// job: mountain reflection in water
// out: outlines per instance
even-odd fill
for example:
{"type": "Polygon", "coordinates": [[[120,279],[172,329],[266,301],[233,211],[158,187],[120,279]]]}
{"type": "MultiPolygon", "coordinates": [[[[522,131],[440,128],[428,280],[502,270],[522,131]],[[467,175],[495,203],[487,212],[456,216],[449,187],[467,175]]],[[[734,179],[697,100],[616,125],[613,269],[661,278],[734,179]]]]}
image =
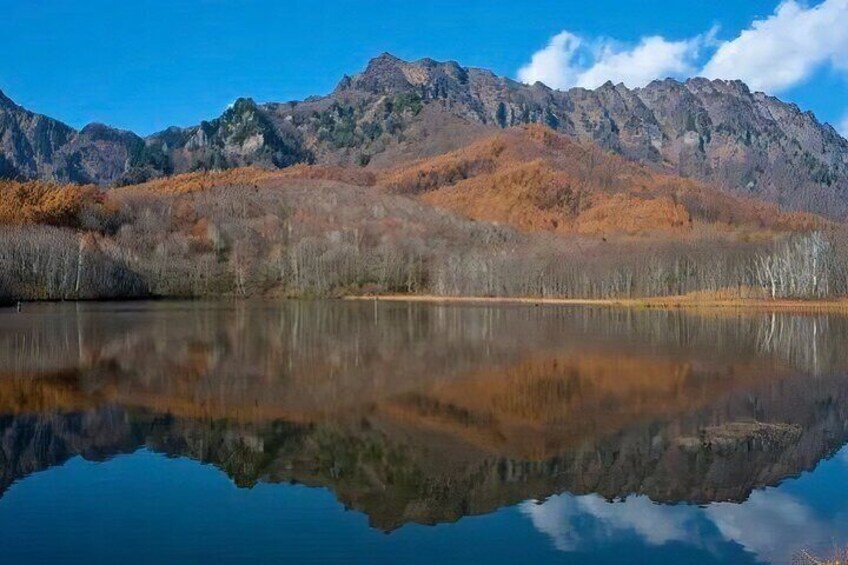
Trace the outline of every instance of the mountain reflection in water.
{"type": "MultiPolygon", "coordinates": [[[[838,477],[845,466],[841,455],[797,480],[785,482],[832,456],[848,441],[847,319],[839,316],[641,311],[581,307],[475,306],[317,301],[305,302],[77,304],[28,306],[22,315],[0,310],[0,493],[26,488],[30,475],[81,458],[99,463],[120,454],[176,456],[213,465],[241,487],[289,482],[327,488],[344,506],[361,511],[376,530],[394,531],[407,524],[444,524],[504,508],[530,522],[555,552],[587,552],[636,535],[647,548],[695,546],[705,559],[726,560],[732,544],[735,559],[788,560],[798,549],[830,549],[835,542],[848,542],[848,499],[831,496],[825,512],[819,494],[842,486],[817,480],[820,472],[838,477]]],[[[0,499],[0,524],[9,517],[6,496],[0,499]]]]}

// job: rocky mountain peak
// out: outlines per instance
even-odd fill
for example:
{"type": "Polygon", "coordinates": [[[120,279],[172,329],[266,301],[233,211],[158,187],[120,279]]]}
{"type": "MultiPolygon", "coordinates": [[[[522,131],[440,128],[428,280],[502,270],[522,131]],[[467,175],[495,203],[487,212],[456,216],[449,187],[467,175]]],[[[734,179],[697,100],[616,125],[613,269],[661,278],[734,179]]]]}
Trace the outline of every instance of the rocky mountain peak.
{"type": "Polygon", "coordinates": [[[343,78],[336,91],[352,89],[378,94],[395,94],[412,90],[416,90],[422,93],[438,93],[445,96],[450,89],[467,84],[469,77],[469,70],[461,66],[455,61],[440,62],[430,58],[424,58],[413,62],[405,61],[389,53],[384,53],[369,62],[364,72],[355,76],[343,78]]]}
{"type": "Polygon", "coordinates": [[[95,122],[87,125],[79,132],[79,136],[87,138],[96,141],[105,141],[119,143],[129,140],[141,140],[141,138],[132,132],[111,127],[105,124],[95,122]]]}
{"type": "Polygon", "coordinates": [[[339,82],[335,88],[335,92],[338,92],[346,90],[350,88],[352,84],[352,79],[349,75],[345,74],[339,82]]]}
{"type": "Polygon", "coordinates": [[[385,93],[408,89],[412,85],[407,77],[406,69],[411,65],[387,52],[371,60],[366,67],[365,71],[360,74],[353,76],[348,86],[356,89],[374,93],[385,93]]]}
{"type": "Polygon", "coordinates": [[[5,94],[1,89],[0,91],[0,108],[14,108],[18,106],[9,98],[5,94]]]}
{"type": "Polygon", "coordinates": [[[739,80],[708,79],[701,77],[695,77],[687,80],[683,83],[685,87],[694,92],[702,92],[706,94],[715,94],[745,98],[750,98],[752,94],[751,90],[743,81],[739,80]]]}
{"type": "Polygon", "coordinates": [[[240,97],[228,108],[225,114],[240,114],[256,112],[258,109],[258,105],[252,98],[246,97],[240,97]]]}

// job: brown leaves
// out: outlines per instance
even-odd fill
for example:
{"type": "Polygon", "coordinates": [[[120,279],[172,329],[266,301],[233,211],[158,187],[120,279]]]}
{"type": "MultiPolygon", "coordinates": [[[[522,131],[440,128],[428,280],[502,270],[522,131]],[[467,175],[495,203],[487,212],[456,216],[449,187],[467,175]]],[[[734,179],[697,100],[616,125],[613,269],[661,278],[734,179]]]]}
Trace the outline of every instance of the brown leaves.
{"type": "Polygon", "coordinates": [[[475,219],[505,223],[526,231],[550,231],[599,235],[657,235],[678,237],[719,231],[723,237],[769,239],[777,232],[810,230],[825,221],[815,215],[782,212],[776,206],[729,194],[699,182],[666,174],[607,152],[591,144],[577,142],[540,125],[503,131],[453,152],[400,167],[382,174],[377,184],[390,192],[419,195],[426,202],[475,219]]]}
{"type": "Polygon", "coordinates": [[[278,172],[270,171],[255,167],[246,167],[221,171],[208,171],[189,173],[153,180],[142,184],[116,189],[123,193],[174,194],[179,194],[205,191],[217,186],[227,185],[232,186],[248,186],[253,185],[267,178],[281,174],[278,172]]]}
{"type": "Polygon", "coordinates": [[[12,181],[0,181],[0,224],[45,224],[60,227],[81,227],[81,215],[86,211],[110,212],[110,208],[103,193],[94,186],[60,185],[36,181],[23,183],[12,181]]]}

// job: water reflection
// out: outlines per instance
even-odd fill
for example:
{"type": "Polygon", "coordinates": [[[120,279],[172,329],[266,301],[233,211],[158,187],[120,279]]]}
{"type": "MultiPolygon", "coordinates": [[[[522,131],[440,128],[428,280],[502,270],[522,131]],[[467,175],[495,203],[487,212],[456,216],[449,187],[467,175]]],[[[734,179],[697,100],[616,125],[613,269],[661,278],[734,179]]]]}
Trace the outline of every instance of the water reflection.
{"type": "Polygon", "coordinates": [[[366,513],[372,526],[389,532],[408,523],[445,523],[520,503],[521,512],[562,551],[579,551],[625,534],[639,536],[649,547],[682,542],[698,546],[730,540],[764,560],[780,560],[799,543],[781,544],[803,525],[810,545],[829,543],[848,525],[842,518],[821,522],[802,500],[785,493],[756,490],[813,468],[848,441],[848,350],[841,346],[848,332],[846,318],[781,314],[700,314],[584,308],[484,307],[386,303],[301,302],[224,304],[180,303],[33,306],[24,314],[0,312],[0,493],[19,480],[79,455],[95,462],[142,448],[215,465],[241,486],[294,482],[329,488],[342,503],[366,513]],[[679,503],[711,504],[705,509],[679,503]]]}
{"type": "Polygon", "coordinates": [[[737,544],[763,562],[779,563],[788,561],[802,550],[817,548],[823,551],[834,548],[848,531],[848,512],[831,515],[818,510],[798,496],[781,492],[757,490],[753,492],[744,504],[724,502],[701,508],[687,505],[661,506],[651,502],[646,496],[636,496],[611,503],[596,495],[575,496],[570,494],[557,495],[542,503],[525,502],[520,506],[538,530],[548,535],[556,548],[563,552],[590,551],[595,547],[614,543],[622,537],[631,536],[639,538],[645,545],[655,547],[676,543],[702,548],[714,554],[717,561],[722,561],[723,543],[737,544]]]}

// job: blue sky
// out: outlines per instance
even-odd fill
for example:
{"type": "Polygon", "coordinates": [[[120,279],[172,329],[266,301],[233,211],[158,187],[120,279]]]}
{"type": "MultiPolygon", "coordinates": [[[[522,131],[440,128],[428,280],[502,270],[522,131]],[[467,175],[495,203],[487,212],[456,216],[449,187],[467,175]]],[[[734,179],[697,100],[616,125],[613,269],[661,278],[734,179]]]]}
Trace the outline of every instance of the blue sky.
{"type": "Polygon", "coordinates": [[[631,84],[657,74],[683,77],[707,71],[723,79],[734,73],[815,113],[819,118],[837,125],[848,116],[848,30],[848,0],[824,0],[781,7],[787,13],[775,15],[779,3],[773,0],[662,2],[655,0],[631,1],[542,1],[471,0],[467,1],[317,0],[310,1],[158,0],[123,2],[107,0],[0,0],[5,22],[0,39],[0,89],[21,105],[80,127],[93,120],[147,134],[172,125],[188,125],[219,115],[234,98],[247,95],[261,101],[282,101],[330,92],[342,75],[360,71],[370,58],[386,50],[408,60],[428,56],[492,69],[499,74],[528,80],[538,78],[556,86],[590,85],[602,77],[631,84]],[[769,18],[773,21],[763,29],[751,29],[769,18]]]}

